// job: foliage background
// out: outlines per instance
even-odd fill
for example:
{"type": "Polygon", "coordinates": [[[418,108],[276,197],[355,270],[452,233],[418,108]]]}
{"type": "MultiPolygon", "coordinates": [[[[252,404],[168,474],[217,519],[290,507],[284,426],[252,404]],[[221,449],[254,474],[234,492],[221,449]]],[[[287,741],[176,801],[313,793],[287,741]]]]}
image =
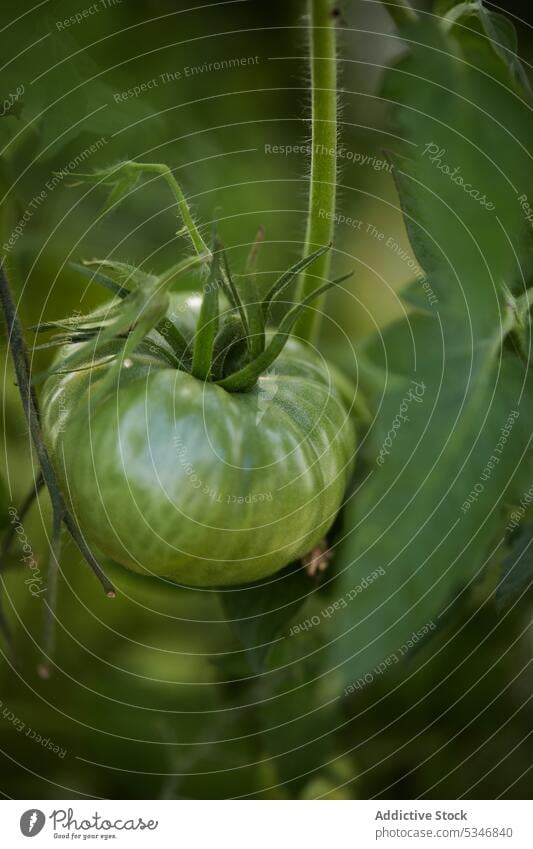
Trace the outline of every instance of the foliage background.
{"type": "MultiPolygon", "coordinates": [[[[319,636],[314,632],[276,646],[268,673],[259,677],[249,665],[237,635],[227,626],[217,593],[170,588],[114,569],[119,598],[107,602],[73,546],[66,541],[62,558],[56,667],[49,681],[37,677],[42,609],[28,592],[16,557],[1,577],[5,609],[17,639],[17,665],[3,651],[0,663],[0,792],[13,798],[102,797],[129,798],[324,797],[458,798],[528,797],[531,762],[531,605],[525,600],[502,618],[492,603],[490,574],[421,652],[389,670],[354,700],[336,701],[340,685],[336,672],[324,667],[319,636]],[[61,758],[25,734],[29,727],[67,752],[61,758]]],[[[264,224],[268,235],[261,259],[265,283],[299,256],[305,226],[307,157],[265,153],[265,145],[300,145],[308,139],[306,49],[301,2],[223,2],[192,9],[180,2],[113,3],[68,28],[57,26],[84,5],[53,1],[22,15],[19,3],[5,0],[1,12],[2,94],[25,85],[23,114],[1,119],[2,242],[42,190],[47,192],[7,260],[25,325],[90,307],[103,299],[96,286],[86,287],[66,265],[69,259],[112,256],[162,270],[182,252],[166,192],[155,184],[142,189],[119,213],[99,218],[102,195],[60,184],[50,192],[45,184],[101,136],[109,140],[88,162],[91,169],[127,156],[166,161],[175,167],[202,223],[217,219],[234,266],[241,265],[259,224],[264,224]],[[229,58],[258,56],[260,61],[243,67],[185,75],[185,70],[229,58]],[[113,95],[177,70],[181,76],[117,104],[113,95]]],[[[334,261],[340,272],[355,259],[356,274],[347,291],[331,294],[321,344],[326,355],[350,369],[351,345],[402,313],[398,292],[411,278],[408,267],[366,230],[371,223],[409,252],[393,181],[388,171],[346,161],[342,163],[339,211],[364,225],[338,227],[334,261]]],[[[383,161],[390,131],[387,107],[378,94],[383,67],[402,50],[387,17],[378,3],[346,3],[342,18],[341,139],[347,150],[383,161]]],[[[21,502],[34,472],[26,429],[3,340],[3,522],[7,522],[7,505],[21,502]]],[[[49,514],[45,496],[24,525],[35,555],[45,563],[49,514]]],[[[338,596],[332,579],[309,599],[298,620],[312,616],[338,596]]],[[[532,31],[526,21],[517,21],[521,57],[531,59],[532,31]]],[[[38,354],[35,366],[45,365],[47,356],[38,354]]]]}

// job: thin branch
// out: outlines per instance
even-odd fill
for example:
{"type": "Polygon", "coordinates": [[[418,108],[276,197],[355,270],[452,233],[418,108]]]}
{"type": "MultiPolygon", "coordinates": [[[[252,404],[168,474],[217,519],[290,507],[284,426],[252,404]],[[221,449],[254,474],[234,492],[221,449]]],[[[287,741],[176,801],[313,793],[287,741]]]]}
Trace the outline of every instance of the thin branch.
{"type": "Polygon", "coordinates": [[[54,518],[64,522],[83,555],[95,573],[108,597],[115,597],[114,588],[89,550],[75,522],[68,512],[42,436],[36,399],[30,381],[29,364],[26,347],[5,271],[4,265],[0,262],[0,300],[8,331],[8,343],[14,363],[16,377],[24,411],[28,424],[33,444],[37,454],[42,475],[50,496],[54,518]]]}

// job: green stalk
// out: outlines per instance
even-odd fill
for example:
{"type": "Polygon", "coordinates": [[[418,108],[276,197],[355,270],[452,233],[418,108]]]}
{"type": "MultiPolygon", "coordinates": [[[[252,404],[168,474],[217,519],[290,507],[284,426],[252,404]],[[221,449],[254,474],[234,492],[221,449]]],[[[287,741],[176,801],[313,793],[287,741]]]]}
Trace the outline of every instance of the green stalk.
{"type": "Polygon", "coordinates": [[[213,254],[208,282],[204,294],[197,322],[194,340],[191,374],[198,379],[208,381],[213,363],[214,344],[218,332],[219,318],[219,301],[218,296],[219,274],[219,254],[216,250],[213,254]]]}
{"type": "Polygon", "coordinates": [[[139,170],[155,173],[160,173],[167,183],[173,194],[177,202],[178,208],[186,230],[198,255],[206,254],[210,258],[210,252],[193,219],[186,199],[180,186],[169,167],[163,164],[139,163],[135,163],[139,170]]]}
{"type": "MultiPolygon", "coordinates": [[[[334,224],[336,185],[337,134],[336,93],[337,72],[336,63],[336,17],[332,0],[308,0],[309,18],[311,80],[312,88],[312,134],[311,179],[305,243],[303,253],[304,258],[332,241],[334,224]]],[[[298,282],[297,300],[301,301],[329,277],[331,257],[330,252],[326,252],[314,263],[312,272],[308,270],[303,271],[298,282]]],[[[324,296],[318,302],[314,311],[306,311],[299,320],[296,327],[296,333],[308,342],[313,342],[318,335],[324,296]]]]}
{"type": "Polygon", "coordinates": [[[211,254],[195,223],[185,196],[171,169],[167,165],[160,163],[141,163],[130,160],[126,160],[107,168],[99,169],[89,173],[76,172],[73,180],[70,184],[74,186],[85,183],[94,183],[112,187],[103,209],[106,212],[118,206],[132,191],[143,174],[151,174],[162,177],[169,187],[176,201],[184,226],[181,232],[188,234],[198,256],[206,255],[209,263],[211,254]]]}

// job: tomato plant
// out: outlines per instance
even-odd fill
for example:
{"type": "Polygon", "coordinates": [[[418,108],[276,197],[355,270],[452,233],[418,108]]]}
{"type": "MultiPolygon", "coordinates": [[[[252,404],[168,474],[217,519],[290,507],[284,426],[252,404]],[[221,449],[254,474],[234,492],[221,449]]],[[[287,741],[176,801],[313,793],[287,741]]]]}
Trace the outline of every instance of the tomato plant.
{"type": "Polygon", "coordinates": [[[33,374],[4,273],[2,295],[22,399],[54,514],[49,583],[52,609],[61,523],[65,524],[111,597],[106,561],[184,585],[209,588],[238,587],[234,595],[220,593],[226,617],[232,620],[256,670],[268,663],[269,649],[319,584],[312,574],[335,554],[321,591],[338,593],[323,609],[335,611],[296,633],[306,638],[327,619],[330,656],[343,673],[350,696],[435,631],[444,612],[483,575],[488,562],[499,570],[499,598],[507,598],[515,554],[526,562],[512,587],[526,587],[532,566],[524,555],[531,537],[525,495],[531,469],[530,277],[532,168],[529,84],[517,57],[514,32],[508,21],[477,3],[438,2],[432,15],[415,12],[407,2],[386,4],[406,50],[385,75],[383,93],[391,118],[386,150],[406,231],[420,271],[401,295],[408,312],[369,339],[354,341],[357,356],[345,375],[323,356],[317,344],[327,289],[348,277],[330,278],[337,211],[337,6],[325,0],[308,2],[312,113],[308,210],[301,258],[267,288],[260,285],[257,270],[261,230],[242,273],[235,276],[218,232],[209,237],[197,222],[175,173],[167,164],[129,160],[72,177],[91,192],[108,188],[105,215],[117,214],[146,181],[171,189],[186,247],[176,264],[159,274],[110,259],[84,262],[76,270],[111,291],[111,298],[90,313],[39,324],[37,348],[57,349],[53,363],[43,374],[33,374]]]}
{"type": "Polygon", "coordinates": [[[31,427],[54,506],[54,539],[50,570],[56,569],[60,522],[65,520],[111,596],[113,592],[91,549],[135,571],[171,579],[192,586],[215,587],[258,580],[306,557],[311,572],[328,561],[324,539],[339,512],[354,467],[355,439],[353,418],[354,388],[313,346],[324,293],[335,282],[328,282],[335,189],[335,157],[319,148],[336,144],[335,104],[335,17],[327,2],[310,3],[313,86],[313,153],[307,234],[302,259],[280,276],[266,292],[259,291],[255,274],[262,230],[252,248],[245,273],[236,280],[216,232],[209,248],[196,224],[179,183],[167,165],[128,161],[87,174],[76,172],[75,181],[111,187],[105,208],[112,211],[146,176],[166,183],[173,193],[185,234],[195,252],[160,275],[147,274],[137,267],[110,261],[88,263],[79,269],[111,290],[114,298],[90,314],[39,324],[37,332],[56,332],[42,347],[59,348],[53,364],[46,373],[32,377],[33,387],[44,382],[39,407],[28,381],[22,340],[5,280],[2,299],[13,334],[13,350],[31,427]],[[172,285],[185,273],[201,291],[175,295],[172,285]],[[291,285],[298,279],[296,300],[290,297],[291,285]],[[298,321],[298,337],[291,336],[298,321]]]}
{"type": "MultiPolygon", "coordinates": [[[[203,332],[219,317],[204,319],[208,296],[173,295],[160,332],[154,331],[126,357],[114,339],[97,353],[87,351],[81,363],[76,342],[61,353],[63,373],[49,376],[43,391],[43,429],[59,479],[83,533],[101,552],[135,570],[168,577],[186,584],[202,586],[233,584],[260,578],[307,554],[325,535],[339,510],[353,464],[354,438],[350,412],[336,384],[336,373],[314,350],[295,340],[286,340],[285,331],[262,333],[256,361],[246,362],[252,339],[244,336],[238,313],[227,308],[218,331],[208,335],[213,348],[213,362],[206,361],[206,379],[198,374],[203,332]],[[283,341],[285,345],[270,369],[267,364],[283,341]],[[186,342],[194,318],[197,324],[196,338],[186,342]],[[122,366],[116,388],[112,373],[118,361],[122,366]],[[68,371],[69,357],[74,358],[78,368],[68,371]],[[178,348],[173,347],[173,333],[178,334],[178,348]]],[[[76,328],[76,334],[86,334],[89,323],[76,328]]],[[[215,280],[212,270],[207,287],[215,280]]]]}

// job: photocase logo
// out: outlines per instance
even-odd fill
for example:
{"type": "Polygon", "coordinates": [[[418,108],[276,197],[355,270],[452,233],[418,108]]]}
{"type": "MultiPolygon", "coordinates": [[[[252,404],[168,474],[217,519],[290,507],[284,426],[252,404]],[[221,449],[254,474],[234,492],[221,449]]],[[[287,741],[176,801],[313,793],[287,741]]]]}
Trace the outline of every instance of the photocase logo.
{"type": "Polygon", "coordinates": [[[30,809],[23,813],[20,819],[20,829],[23,835],[27,837],[33,837],[40,833],[45,824],[46,818],[44,813],[38,809],[30,809]]]}

